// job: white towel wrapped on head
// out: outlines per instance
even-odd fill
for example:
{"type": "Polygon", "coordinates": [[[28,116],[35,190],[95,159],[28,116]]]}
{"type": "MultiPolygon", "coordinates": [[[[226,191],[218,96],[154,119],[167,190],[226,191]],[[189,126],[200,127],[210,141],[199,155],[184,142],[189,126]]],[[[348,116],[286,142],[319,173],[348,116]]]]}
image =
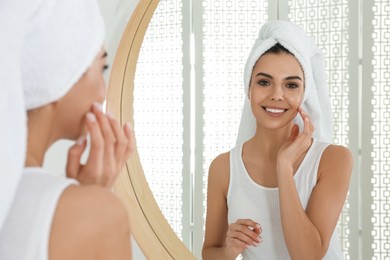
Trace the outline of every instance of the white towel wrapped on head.
{"type": "Polygon", "coordinates": [[[27,110],[37,108],[50,103],[59,99],[67,93],[73,85],[77,82],[92,63],[103,44],[104,38],[104,23],[97,3],[93,0],[74,1],[58,0],[44,1],[27,29],[28,33],[22,51],[23,62],[22,63],[22,82],[24,90],[25,101],[27,110]]]}
{"type": "MultiPolygon", "coordinates": [[[[254,136],[256,129],[256,120],[252,113],[248,96],[248,92],[252,71],[258,59],[268,50],[276,44],[279,43],[294,55],[302,66],[305,79],[305,88],[303,100],[301,107],[308,113],[313,123],[315,129],[313,135],[316,139],[330,143],[332,142],[333,125],[332,120],[332,112],[330,104],[328,89],[326,82],[324,60],[322,53],[316,46],[313,39],[300,27],[292,22],[277,20],[266,22],[261,29],[258,37],[251,51],[245,67],[244,77],[245,100],[237,140],[237,144],[244,142],[254,136]]],[[[298,114],[294,121],[302,129],[303,125],[303,121],[298,114]]]]}

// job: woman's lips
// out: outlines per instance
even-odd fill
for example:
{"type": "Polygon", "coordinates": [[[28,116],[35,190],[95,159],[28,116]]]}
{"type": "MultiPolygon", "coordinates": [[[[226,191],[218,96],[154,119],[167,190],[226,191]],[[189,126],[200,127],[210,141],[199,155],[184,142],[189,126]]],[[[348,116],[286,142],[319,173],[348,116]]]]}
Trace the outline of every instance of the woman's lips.
{"type": "Polygon", "coordinates": [[[267,107],[263,106],[263,109],[267,112],[273,114],[278,115],[282,114],[288,110],[283,108],[267,107]]]}

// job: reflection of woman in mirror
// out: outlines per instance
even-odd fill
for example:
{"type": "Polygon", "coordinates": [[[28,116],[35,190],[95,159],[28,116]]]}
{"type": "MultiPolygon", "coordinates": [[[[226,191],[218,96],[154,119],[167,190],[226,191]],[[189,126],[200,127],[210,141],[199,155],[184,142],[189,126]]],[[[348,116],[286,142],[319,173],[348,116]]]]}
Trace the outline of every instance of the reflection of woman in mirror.
{"type": "Polygon", "coordinates": [[[133,147],[133,132],[128,124],[123,129],[117,120],[102,112],[100,104],[104,101],[106,89],[102,73],[106,67],[106,54],[103,48],[104,25],[96,0],[42,0],[36,8],[26,31],[26,36],[21,48],[22,59],[21,68],[21,76],[28,119],[28,133],[26,163],[12,206],[0,235],[0,259],[131,259],[130,234],[127,213],[122,202],[109,190],[123,166],[133,147]],[[42,167],[44,156],[50,145],[60,139],[78,140],[69,150],[66,173],[69,178],[59,178],[50,174],[42,167]],[[84,135],[89,135],[91,143],[85,166],[80,164],[80,158],[86,147],[87,141],[84,135]]]}
{"type": "Polygon", "coordinates": [[[325,82],[324,60],[321,53],[312,40],[300,27],[285,21],[270,21],[263,26],[251,52],[246,65],[244,75],[246,98],[236,147],[229,152],[219,155],[211,164],[209,172],[206,230],[203,252],[203,259],[235,259],[240,253],[246,259],[343,259],[336,227],[348,190],[352,166],[351,153],[344,147],[330,144],[332,140],[332,118],[328,93],[325,82]]]}

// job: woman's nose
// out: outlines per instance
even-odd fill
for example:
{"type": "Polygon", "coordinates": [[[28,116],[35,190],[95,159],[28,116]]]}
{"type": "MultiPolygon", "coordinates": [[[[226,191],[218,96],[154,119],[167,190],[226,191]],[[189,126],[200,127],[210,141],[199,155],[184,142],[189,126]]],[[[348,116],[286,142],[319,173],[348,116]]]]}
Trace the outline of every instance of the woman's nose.
{"type": "Polygon", "coordinates": [[[281,87],[282,86],[275,86],[272,88],[272,92],[270,94],[270,99],[274,101],[279,101],[283,100],[283,91],[281,87]]]}

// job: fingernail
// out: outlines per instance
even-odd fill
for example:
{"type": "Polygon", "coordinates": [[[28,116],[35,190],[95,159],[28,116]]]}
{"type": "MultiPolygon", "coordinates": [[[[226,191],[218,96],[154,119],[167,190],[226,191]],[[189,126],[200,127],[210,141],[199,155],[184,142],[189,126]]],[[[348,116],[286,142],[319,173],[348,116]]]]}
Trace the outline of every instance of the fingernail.
{"type": "Polygon", "coordinates": [[[254,246],[256,247],[260,245],[260,243],[258,243],[254,242],[253,245],[254,246]]]}
{"type": "Polygon", "coordinates": [[[130,122],[129,122],[125,124],[125,127],[129,130],[133,130],[133,128],[130,122]]]}
{"type": "Polygon", "coordinates": [[[106,114],[106,116],[110,118],[111,119],[115,119],[113,114],[109,111],[107,111],[106,114]]]}
{"type": "Polygon", "coordinates": [[[102,105],[96,102],[93,103],[94,109],[95,107],[98,111],[102,111],[103,109],[102,110],[102,105]]]}
{"type": "Polygon", "coordinates": [[[86,116],[87,120],[91,122],[95,122],[96,121],[96,117],[93,113],[89,112],[86,114],[86,116]]]}
{"type": "Polygon", "coordinates": [[[86,139],[86,136],[85,135],[81,135],[76,141],[77,146],[78,145],[82,145],[86,139]]]}
{"type": "Polygon", "coordinates": [[[257,223],[256,226],[259,230],[261,228],[260,224],[257,223]]]}

